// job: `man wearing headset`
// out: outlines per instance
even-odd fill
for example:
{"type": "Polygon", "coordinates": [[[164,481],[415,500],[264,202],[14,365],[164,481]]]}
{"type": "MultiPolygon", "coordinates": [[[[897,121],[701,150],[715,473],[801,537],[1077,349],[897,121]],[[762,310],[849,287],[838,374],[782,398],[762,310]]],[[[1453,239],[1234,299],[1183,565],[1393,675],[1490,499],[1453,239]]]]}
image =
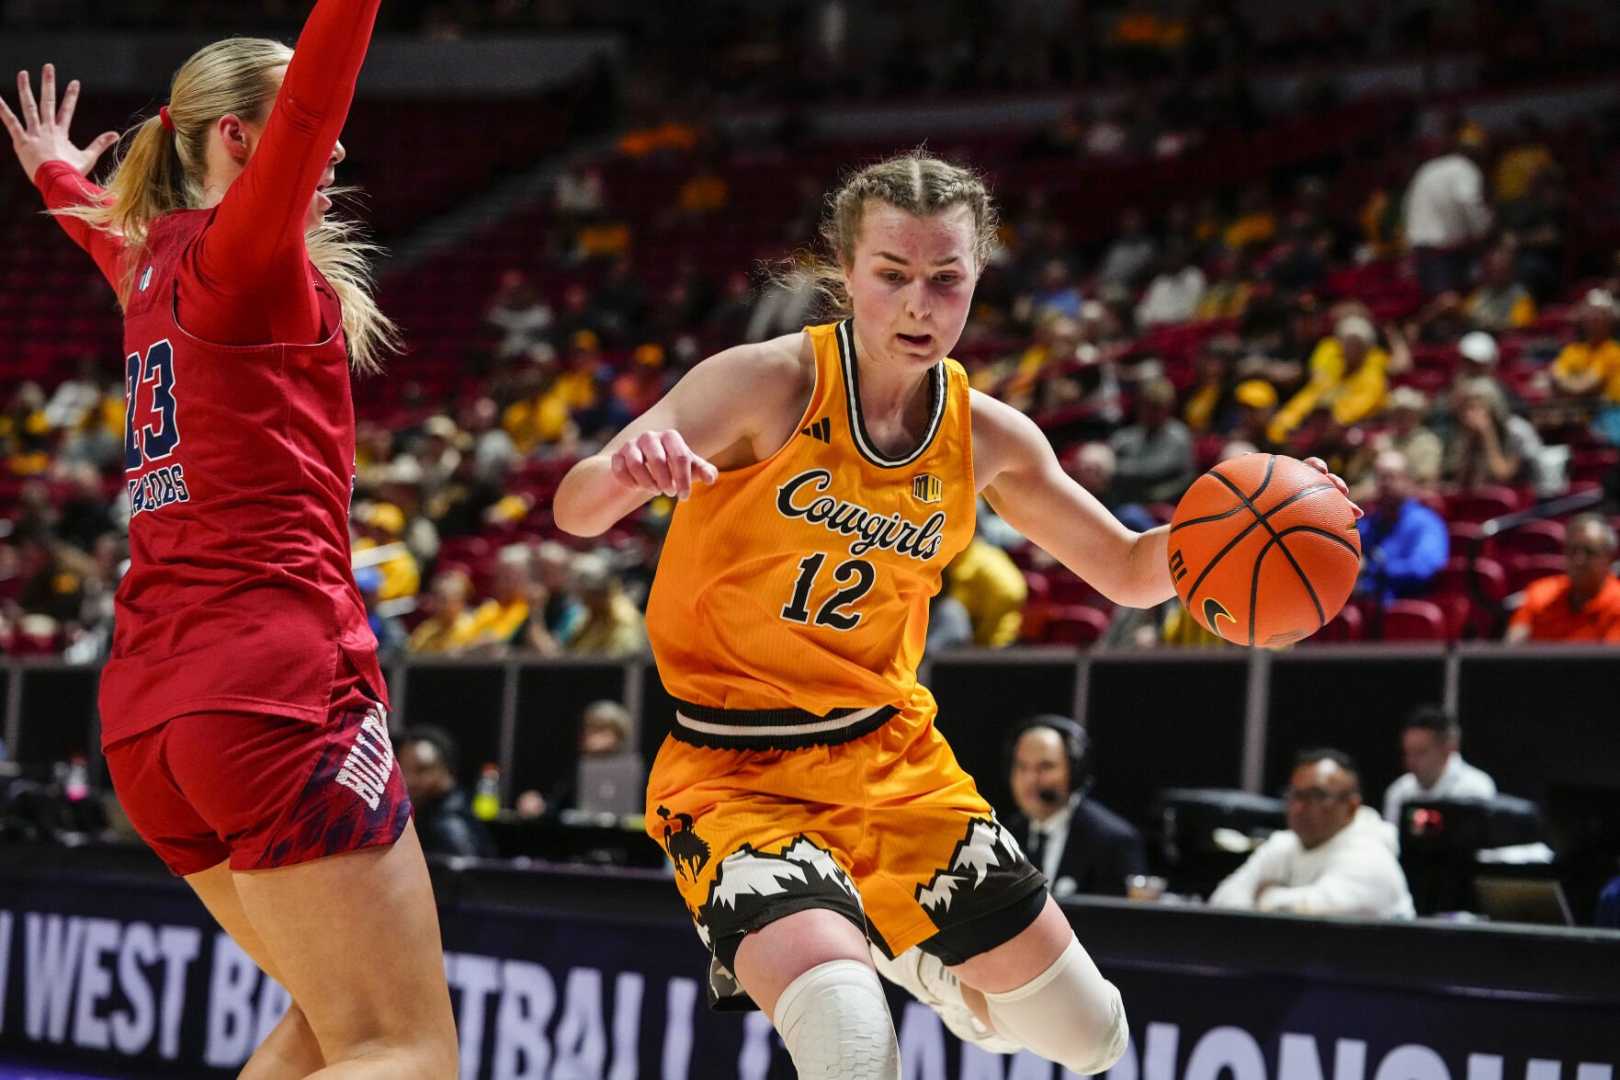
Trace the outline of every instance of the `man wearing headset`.
{"type": "Polygon", "coordinates": [[[1137,828],[1087,795],[1093,779],[1089,738],[1083,726],[1066,717],[1044,714],[1029,718],[1012,733],[1008,745],[1009,782],[1019,813],[1007,815],[1003,823],[1035,865],[1045,872],[1052,894],[1060,898],[1074,893],[1125,896],[1127,877],[1147,873],[1143,841],[1137,828]]]}

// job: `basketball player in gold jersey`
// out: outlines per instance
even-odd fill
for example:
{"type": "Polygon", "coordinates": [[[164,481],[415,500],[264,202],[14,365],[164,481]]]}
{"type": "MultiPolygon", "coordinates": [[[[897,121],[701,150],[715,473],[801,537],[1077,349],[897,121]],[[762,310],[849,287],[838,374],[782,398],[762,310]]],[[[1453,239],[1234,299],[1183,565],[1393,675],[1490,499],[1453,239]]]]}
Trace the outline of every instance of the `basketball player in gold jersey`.
{"type": "Polygon", "coordinates": [[[985,186],[975,174],[915,152],[858,171],[833,196],[823,234],[833,259],[813,271],[845,318],[773,340],[729,349],[697,365],[664,399],[566,476],[553,505],[559,526],[582,537],[599,534],[658,492],[679,498],[647,607],[648,629],[660,675],[679,709],[649,778],[647,823],[674,863],[678,887],[712,956],[709,989],[715,1006],[755,1004],[773,1019],[802,1077],[892,1080],[900,1075],[895,1035],[874,965],[938,1011],[956,1034],[1000,1053],[1027,1048],[1080,1074],[1104,1071],[1122,1055],[1128,1034],[1120,997],[1079,944],[1036,870],[1001,826],[934,726],[935,700],[917,681],[930,600],[943,569],[970,540],[980,492],[1007,521],[1118,604],[1147,608],[1172,597],[1164,529],[1133,534],[1063,472],[1039,428],[1015,409],[970,389],[963,368],[946,355],[959,339],[997,224],[985,186]]]}

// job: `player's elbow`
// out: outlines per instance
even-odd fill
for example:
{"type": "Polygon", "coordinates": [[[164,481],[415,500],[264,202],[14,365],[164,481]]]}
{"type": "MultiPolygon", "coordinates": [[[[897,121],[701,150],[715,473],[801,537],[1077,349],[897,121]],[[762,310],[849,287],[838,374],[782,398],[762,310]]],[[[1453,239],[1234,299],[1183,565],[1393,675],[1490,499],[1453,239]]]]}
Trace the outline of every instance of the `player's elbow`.
{"type": "Polygon", "coordinates": [[[553,503],[553,519],[556,525],[561,531],[580,538],[593,538],[605,532],[610,523],[601,521],[576,499],[567,499],[560,490],[553,503]]]}
{"type": "Polygon", "coordinates": [[[552,509],[554,523],[562,531],[579,538],[590,538],[602,534],[614,521],[601,513],[604,500],[592,498],[586,470],[590,459],[575,464],[565,476],[554,495],[552,509]]]}

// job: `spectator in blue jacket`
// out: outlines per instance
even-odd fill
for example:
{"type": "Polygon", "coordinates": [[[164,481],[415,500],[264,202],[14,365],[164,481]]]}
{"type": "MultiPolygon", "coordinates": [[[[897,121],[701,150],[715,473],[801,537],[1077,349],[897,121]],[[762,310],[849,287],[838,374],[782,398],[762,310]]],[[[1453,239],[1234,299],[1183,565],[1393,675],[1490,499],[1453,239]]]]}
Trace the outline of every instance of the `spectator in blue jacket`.
{"type": "Polygon", "coordinates": [[[1363,554],[1363,570],[1356,589],[1359,593],[1378,597],[1382,601],[1423,595],[1450,555],[1447,527],[1439,515],[1412,496],[1413,484],[1405,455],[1393,450],[1380,453],[1374,462],[1374,491],[1369,512],[1358,522],[1363,554]]]}

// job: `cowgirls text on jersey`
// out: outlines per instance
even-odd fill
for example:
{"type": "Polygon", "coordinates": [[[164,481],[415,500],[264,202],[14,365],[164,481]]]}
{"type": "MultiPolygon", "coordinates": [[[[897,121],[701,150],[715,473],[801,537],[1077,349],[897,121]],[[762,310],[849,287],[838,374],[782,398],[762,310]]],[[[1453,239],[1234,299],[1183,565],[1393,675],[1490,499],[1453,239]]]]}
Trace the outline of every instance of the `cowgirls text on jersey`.
{"type": "Polygon", "coordinates": [[[921,525],[905,520],[898,512],[881,516],[856,503],[821,495],[801,504],[795,500],[803,488],[812,493],[826,492],[833,478],[827,469],[811,469],[794,476],[779,487],[776,505],[779,513],[788,519],[801,518],[812,524],[819,524],[834,534],[859,537],[848,546],[850,555],[861,556],[875,547],[923,561],[933,558],[939,551],[946,519],[944,511],[936,511],[921,525]]]}

